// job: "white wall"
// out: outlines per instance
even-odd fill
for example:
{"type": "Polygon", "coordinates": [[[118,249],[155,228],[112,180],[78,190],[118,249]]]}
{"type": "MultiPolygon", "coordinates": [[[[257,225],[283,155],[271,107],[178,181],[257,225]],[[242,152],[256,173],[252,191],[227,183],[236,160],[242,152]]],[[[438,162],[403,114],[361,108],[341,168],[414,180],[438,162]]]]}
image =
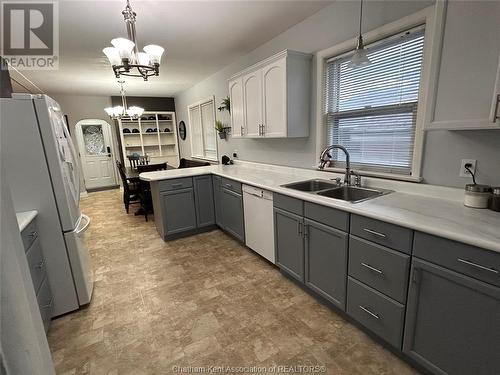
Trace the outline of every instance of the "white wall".
{"type": "MultiPolygon", "coordinates": [[[[289,49],[312,53],[335,45],[355,36],[357,32],[357,24],[359,5],[358,1],[342,1],[334,3],[298,24],[189,89],[175,96],[178,121],[184,120],[189,129],[187,106],[207,96],[215,95],[217,106],[228,93],[227,79],[239,71],[283,49],[289,49]]],[[[461,158],[469,158],[471,154],[478,162],[478,177],[482,183],[500,185],[500,175],[498,166],[500,165],[500,131],[479,131],[463,133],[443,131],[432,131],[426,135],[424,162],[422,171],[425,182],[435,184],[450,186],[462,186],[468,181],[457,177],[461,158]]],[[[304,139],[259,140],[247,139],[238,139],[218,140],[219,157],[225,154],[231,157],[233,150],[238,150],[239,159],[244,160],[308,168],[316,164],[318,157],[315,153],[315,139],[316,135],[314,110],[316,101],[315,73],[313,70],[312,77],[310,136],[304,139]]],[[[433,4],[433,1],[365,1],[364,14],[364,30],[370,30],[408,15],[433,4]]],[[[180,141],[181,157],[190,157],[189,134],[185,141],[180,141]]],[[[226,112],[218,112],[216,117],[229,124],[229,118],[226,112]]]]}

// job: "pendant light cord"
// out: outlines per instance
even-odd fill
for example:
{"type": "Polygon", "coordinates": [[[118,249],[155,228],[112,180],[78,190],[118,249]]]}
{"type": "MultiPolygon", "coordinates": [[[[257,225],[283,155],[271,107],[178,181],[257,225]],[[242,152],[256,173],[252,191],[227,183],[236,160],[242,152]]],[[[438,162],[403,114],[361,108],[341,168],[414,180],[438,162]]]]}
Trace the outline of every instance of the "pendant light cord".
{"type": "Polygon", "coordinates": [[[363,8],[363,0],[361,0],[360,3],[360,10],[359,27],[359,35],[363,34],[362,33],[362,24],[363,8]]]}

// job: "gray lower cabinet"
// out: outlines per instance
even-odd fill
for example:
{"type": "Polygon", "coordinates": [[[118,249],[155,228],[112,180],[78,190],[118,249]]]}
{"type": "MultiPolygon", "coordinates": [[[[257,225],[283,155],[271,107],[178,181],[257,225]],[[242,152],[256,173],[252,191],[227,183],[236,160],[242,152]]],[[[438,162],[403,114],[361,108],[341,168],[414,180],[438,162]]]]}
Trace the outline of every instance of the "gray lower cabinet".
{"type": "Polygon", "coordinates": [[[345,311],[348,239],[348,235],[341,231],[305,218],[304,236],[305,238],[305,284],[310,288],[334,304],[341,309],[345,311]]]}
{"type": "Polygon", "coordinates": [[[211,175],[204,175],[202,176],[197,176],[193,178],[195,193],[197,227],[200,228],[213,225],[215,224],[214,199],[213,188],[212,183],[212,179],[211,175]]]}
{"type": "Polygon", "coordinates": [[[400,350],[402,341],[404,321],[405,306],[391,299],[383,294],[351,277],[348,277],[347,300],[347,313],[365,327],[396,348],[400,350]]]}
{"type": "Polygon", "coordinates": [[[280,209],[275,207],[274,212],[275,239],[276,259],[276,264],[280,269],[301,282],[304,282],[304,243],[303,236],[304,222],[302,216],[297,215],[280,209]]]}
{"type": "Polygon", "coordinates": [[[53,299],[46,271],[45,262],[38,231],[37,220],[33,219],[21,233],[26,255],[28,265],[41,316],[45,331],[47,332],[49,328],[51,320],[53,308],[53,299]]]}
{"type": "Polygon", "coordinates": [[[243,242],[245,241],[244,223],[243,204],[243,199],[242,194],[225,187],[222,187],[221,194],[221,209],[223,213],[222,224],[222,228],[231,234],[239,240],[243,242]]]}
{"type": "Polygon", "coordinates": [[[459,375],[464,374],[485,375],[498,374],[500,369],[500,288],[448,269],[419,259],[414,258],[412,264],[403,350],[409,356],[435,374],[448,374],[459,375]]]}
{"type": "Polygon", "coordinates": [[[165,191],[160,193],[160,197],[165,238],[169,236],[196,229],[197,227],[197,220],[195,206],[194,188],[186,188],[177,190],[165,191]]]}
{"type": "Polygon", "coordinates": [[[221,184],[222,178],[219,176],[213,175],[212,178],[213,188],[213,192],[215,211],[215,221],[217,225],[218,226],[222,228],[223,227],[222,196],[222,188],[221,184]]]}

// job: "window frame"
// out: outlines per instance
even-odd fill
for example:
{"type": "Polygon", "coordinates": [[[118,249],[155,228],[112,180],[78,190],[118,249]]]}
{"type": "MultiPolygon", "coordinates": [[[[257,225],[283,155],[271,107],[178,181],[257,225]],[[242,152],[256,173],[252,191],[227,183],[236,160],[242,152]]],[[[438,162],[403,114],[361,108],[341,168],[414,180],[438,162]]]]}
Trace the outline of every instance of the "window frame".
{"type": "MultiPolygon", "coordinates": [[[[439,67],[440,49],[440,43],[443,34],[446,5],[444,1],[437,3],[418,12],[370,31],[363,34],[365,44],[370,44],[395,35],[421,25],[425,26],[424,39],[423,58],[415,131],[415,135],[411,173],[411,175],[386,172],[368,171],[358,171],[361,175],[417,182],[422,182],[422,164],[425,135],[424,130],[425,121],[433,110],[432,98],[436,88],[436,80],[433,80],[439,67]]],[[[328,60],[350,52],[356,44],[356,37],[337,45],[318,52],[316,56],[316,95],[317,99],[316,110],[316,155],[320,155],[322,151],[327,145],[327,132],[324,97],[325,85],[325,73],[328,60]]],[[[343,172],[345,168],[328,167],[324,170],[335,172],[343,172]]]]}
{"type": "Polygon", "coordinates": [[[195,107],[199,107],[200,113],[200,120],[202,121],[201,114],[201,106],[207,103],[212,102],[213,116],[213,122],[215,127],[216,116],[215,95],[207,97],[189,105],[187,107],[189,126],[189,131],[190,145],[191,149],[190,152],[191,158],[200,160],[213,161],[218,161],[218,148],[217,133],[214,129],[215,153],[215,157],[207,157],[205,147],[205,133],[203,130],[203,121],[201,124],[201,133],[204,157],[198,155],[194,155],[193,140],[193,134],[194,134],[192,126],[191,109],[195,107]]]}

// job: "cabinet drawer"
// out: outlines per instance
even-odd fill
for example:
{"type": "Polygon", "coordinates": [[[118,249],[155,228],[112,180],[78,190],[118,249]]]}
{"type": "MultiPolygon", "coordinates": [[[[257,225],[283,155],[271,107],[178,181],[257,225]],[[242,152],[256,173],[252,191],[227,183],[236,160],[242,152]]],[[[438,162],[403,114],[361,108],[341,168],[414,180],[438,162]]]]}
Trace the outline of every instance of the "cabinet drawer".
{"type": "Polygon", "coordinates": [[[242,185],[241,183],[230,179],[224,178],[222,178],[222,187],[227,189],[241,194],[242,192],[242,185]]]}
{"type": "Polygon", "coordinates": [[[302,216],[304,213],[304,203],[302,200],[290,197],[282,194],[274,193],[273,196],[273,206],[292,213],[302,216]]]}
{"type": "Polygon", "coordinates": [[[25,251],[27,251],[28,250],[30,246],[38,236],[37,226],[36,221],[36,219],[33,219],[26,227],[22,232],[21,235],[25,251]]]}
{"type": "Polygon", "coordinates": [[[458,242],[442,238],[419,232],[416,232],[414,243],[414,255],[420,258],[453,270],[480,280],[500,287],[500,253],[494,252],[458,242]]]}
{"type": "Polygon", "coordinates": [[[349,277],[348,279],[347,298],[347,313],[364,326],[395,347],[401,349],[403,328],[404,312],[404,306],[380,293],[349,277]]]}
{"type": "Polygon", "coordinates": [[[387,247],[411,254],[413,235],[413,231],[407,228],[358,215],[351,215],[351,233],[359,237],[369,240],[387,247]]]}
{"type": "Polygon", "coordinates": [[[47,278],[45,278],[42,283],[37,295],[37,300],[45,330],[47,332],[49,327],[53,309],[53,299],[49,283],[47,278]]]}
{"type": "Polygon", "coordinates": [[[192,178],[188,177],[189,178],[183,178],[168,180],[164,180],[159,182],[159,191],[168,191],[181,189],[188,188],[193,186],[192,178]]]}
{"type": "Polygon", "coordinates": [[[401,253],[350,235],[349,248],[349,261],[348,272],[350,276],[385,294],[403,304],[405,304],[407,291],[409,267],[410,267],[410,256],[401,253]]]}
{"type": "Polygon", "coordinates": [[[305,217],[346,232],[348,232],[349,228],[349,213],[343,211],[328,207],[308,202],[304,202],[304,207],[305,217]]]}
{"type": "Polygon", "coordinates": [[[37,238],[33,243],[27,252],[26,255],[31,276],[35,292],[37,292],[41,284],[46,272],[45,261],[41,249],[40,240],[37,238]]]}

